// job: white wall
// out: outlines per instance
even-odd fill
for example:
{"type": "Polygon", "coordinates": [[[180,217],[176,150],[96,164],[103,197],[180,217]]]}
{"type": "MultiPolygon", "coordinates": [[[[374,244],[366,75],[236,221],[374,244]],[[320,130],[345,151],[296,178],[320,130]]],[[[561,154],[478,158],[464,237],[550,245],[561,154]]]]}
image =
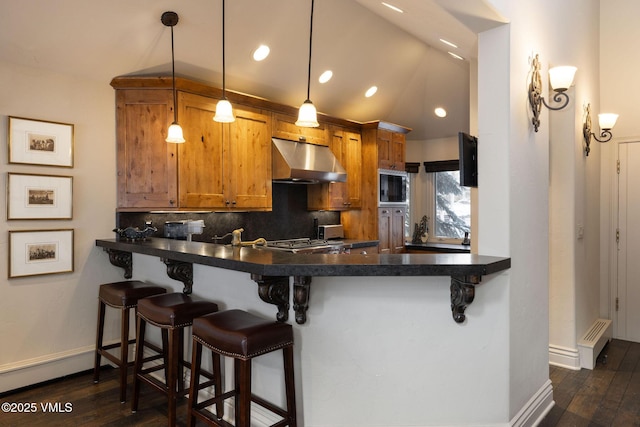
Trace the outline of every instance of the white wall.
{"type": "MultiPolygon", "coordinates": [[[[100,283],[122,279],[122,274],[109,264],[106,253],[94,247],[95,238],[113,237],[111,230],[115,224],[115,127],[114,91],[107,82],[98,82],[0,62],[0,147],[0,161],[3,181],[6,185],[7,172],[30,173],[73,176],[73,219],[58,221],[0,221],[0,252],[5,256],[0,265],[0,340],[4,343],[0,348],[0,392],[86,369],[92,366],[97,310],[97,287],[100,283]],[[56,229],[73,227],[75,235],[75,273],[7,279],[8,230],[56,229]],[[55,121],[75,124],[75,137],[74,168],[69,168],[8,164],[7,153],[7,116],[12,116],[55,121]]],[[[117,327],[111,320],[106,337],[112,338],[117,327]]],[[[3,191],[0,195],[0,206],[6,206],[6,195],[3,191]]]]}
{"type": "MultiPolygon", "coordinates": [[[[616,211],[616,196],[617,176],[615,171],[618,154],[618,142],[640,141],[640,123],[637,119],[638,113],[637,101],[640,94],[640,83],[636,76],[640,61],[639,56],[627,53],[629,45],[640,38],[640,29],[635,18],[640,14],[640,3],[633,0],[608,0],[601,2],[600,17],[601,34],[600,39],[600,69],[601,85],[600,90],[601,110],[596,112],[614,112],[620,115],[616,125],[613,130],[613,141],[600,145],[602,161],[602,177],[600,210],[602,218],[601,241],[602,252],[601,257],[601,296],[600,311],[602,316],[615,319],[614,298],[616,287],[616,259],[615,228],[617,224],[616,211]]],[[[614,319],[614,335],[617,326],[614,319]]]]}
{"type": "MultiPolygon", "coordinates": [[[[585,14],[597,14],[599,3],[574,0],[559,3],[551,0],[529,3],[494,0],[492,4],[510,20],[510,24],[481,34],[479,40],[479,103],[478,138],[484,142],[479,145],[480,176],[479,201],[479,252],[485,254],[508,253],[513,260],[508,282],[509,308],[506,314],[510,339],[509,412],[512,418],[525,403],[548,383],[549,301],[549,232],[550,120],[548,110],[543,109],[539,133],[533,132],[527,102],[527,85],[531,54],[538,53],[545,71],[549,64],[564,63],[567,49],[577,49],[581,52],[590,46],[591,40],[573,36],[584,28],[583,15],[575,11],[586,10],[585,14]]],[[[570,143],[577,143],[578,127],[574,138],[570,143]]],[[[543,88],[548,83],[544,75],[543,88]]]]}
{"type": "Polygon", "coordinates": [[[585,156],[582,129],[584,118],[584,106],[589,103],[596,122],[599,105],[599,13],[597,2],[593,2],[590,7],[557,9],[557,15],[566,20],[578,19],[582,24],[579,29],[563,36],[566,42],[558,45],[555,50],[558,59],[549,65],[571,64],[578,67],[574,86],[569,92],[572,100],[567,109],[549,114],[550,138],[550,277],[550,357],[552,363],[575,369],[580,367],[577,348],[577,342],[599,316],[600,272],[600,149],[599,144],[593,145],[589,157],[585,156]]]}

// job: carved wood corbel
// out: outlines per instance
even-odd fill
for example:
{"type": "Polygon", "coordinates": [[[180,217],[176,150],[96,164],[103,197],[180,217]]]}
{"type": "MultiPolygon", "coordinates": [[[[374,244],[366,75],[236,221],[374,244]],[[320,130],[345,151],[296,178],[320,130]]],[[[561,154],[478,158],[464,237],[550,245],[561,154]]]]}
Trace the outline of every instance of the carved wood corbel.
{"type": "Polygon", "coordinates": [[[168,259],[161,259],[167,267],[167,275],[171,278],[175,280],[180,281],[184,284],[183,293],[188,295],[192,293],[193,279],[193,264],[185,262],[168,259]]]}
{"type": "Polygon", "coordinates": [[[258,292],[259,296],[264,302],[278,306],[278,312],[276,316],[278,322],[284,322],[288,320],[289,304],[289,276],[264,276],[256,274],[252,274],[251,277],[258,285],[258,292]]]}
{"type": "Polygon", "coordinates": [[[293,285],[294,287],[293,306],[295,313],[295,319],[297,324],[304,324],[307,319],[306,313],[308,309],[309,305],[311,278],[310,276],[294,276],[294,281],[293,285]]]}
{"type": "Polygon", "coordinates": [[[113,265],[124,269],[124,279],[132,279],[132,253],[108,248],[103,248],[108,254],[110,263],[113,265]]]}
{"type": "Polygon", "coordinates": [[[465,309],[473,302],[475,295],[475,285],[479,284],[482,276],[466,276],[456,277],[452,276],[450,290],[452,316],[456,323],[462,323],[466,320],[465,309]]]}

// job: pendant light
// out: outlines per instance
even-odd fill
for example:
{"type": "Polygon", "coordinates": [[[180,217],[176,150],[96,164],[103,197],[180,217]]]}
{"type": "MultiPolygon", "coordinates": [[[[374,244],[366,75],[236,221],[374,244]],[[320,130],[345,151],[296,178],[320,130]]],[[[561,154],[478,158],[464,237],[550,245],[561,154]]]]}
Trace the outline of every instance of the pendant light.
{"type": "Polygon", "coordinates": [[[232,111],[231,103],[227,100],[225,91],[226,87],[225,52],[225,0],[222,0],[222,78],[223,82],[222,87],[222,99],[217,103],[215,115],[213,120],[217,122],[227,123],[236,121],[232,111]]]}
{"type": "Polygon", "coordinates": [[[165,26],[169,26],[171,29],[171,42],[172,64],[172,86],[173,100],[174,120],[168,129],[166,142],[173,143],[184,143],[185,141],[182,129],[178,123],[177,116],[176,87],[175,89],[175,71],[174,48],[174,44],[173,27],[177,24],[179,19],[177,13],[170,11],[162,13],[161,21],[165,26]]]}
{"type": "Polygon", "coordinates": [[[314,9],[314,0],[311,0],[311,7],[310,31],[309,44],[309,55],[308,68],[307,91],[307,98],[301,106],[299,110],[298,119],[295,124],[300,127],[318,127],[319,125],[317,118],[317,111],[310,99],[310,91],[311,69],[312,45],[313,13],[314,9]]]}

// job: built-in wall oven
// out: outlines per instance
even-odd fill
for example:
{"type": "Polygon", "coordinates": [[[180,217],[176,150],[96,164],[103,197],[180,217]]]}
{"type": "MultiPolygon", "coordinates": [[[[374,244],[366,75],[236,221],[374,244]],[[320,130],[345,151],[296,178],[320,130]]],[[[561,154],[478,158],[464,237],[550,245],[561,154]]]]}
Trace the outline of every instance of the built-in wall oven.
{"type": "Polygon", "coordinates": [[[378,171],[378,206],[395,206],[407,203],[407,184],[408,174],[404,171],[380,169],[378,171]]]}

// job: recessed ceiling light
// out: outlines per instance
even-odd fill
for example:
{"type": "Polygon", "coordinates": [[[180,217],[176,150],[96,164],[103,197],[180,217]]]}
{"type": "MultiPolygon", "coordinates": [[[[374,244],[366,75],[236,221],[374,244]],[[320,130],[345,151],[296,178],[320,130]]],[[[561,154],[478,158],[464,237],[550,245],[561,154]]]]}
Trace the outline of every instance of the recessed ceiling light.
{"type": "Polygon", "coordinates": [[[365,93],[365,97],[367,97],[367,98],[372,96],[376,93],[378,89],[377,86],[371,86],[365,93]]]}
{"type": "Polygon", "coordinates": [[[447,116],[447,112],[444,108],[440,107],[436,107],[434,111],[435,115],[441,118],[443,118],[447,116]]]}
{"type": "Polygon", "coordinates": [[[455,44],[444,39],[440,38],[439,40],[443,43],[450,46],[454,48],[455,48],[459,47],[455,44]]]}
{"type": "Polygon", "coordinates": [[[267,46],[265,45],[261,45],[254,51],[253,55],[253,59],[256,61],[261,61],[265,59],[269,54],[271,49],[267,46]]]}
{"type": "Polygon", "coordinates": [[[451,56],[455,58],[460,60],[464,60],[464,58],[452,52],[448,52],[451,56]]]}
{"type": "Polygon", "coordinates": [[[397,12],[401,13],[405,12],[403,10],[395,6],[385,2],[382,2],[383,5],[397,12]]]}
{"type": "Polygon", "coordinates": [[[331,70],[327,70],[321,74],[318,80],[319,80],[320,83],[325,83],[329,81],[332,77],[333,74],[331,70]]]}

